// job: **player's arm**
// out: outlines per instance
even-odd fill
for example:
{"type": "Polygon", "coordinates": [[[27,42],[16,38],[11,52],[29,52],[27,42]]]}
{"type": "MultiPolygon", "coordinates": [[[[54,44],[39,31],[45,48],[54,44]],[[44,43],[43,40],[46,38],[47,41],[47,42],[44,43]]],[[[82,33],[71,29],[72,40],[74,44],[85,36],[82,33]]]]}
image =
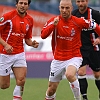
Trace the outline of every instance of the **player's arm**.
{"type": "Polygon", "coordinates": [[[33,40],[30,38],[29,39],[25,39],[25,43],[29,46],[31,46],[35,48],[36,48],[40,45],[39,44],[36,40],[31,41],[33,40]]]}
{"type": "Polygon", "coordinates": [[[100,27],[97,23],[96,26],[94,30],[100,37],[100,27]]]}
{"type": "MultiPolygon", "coordinates": [[[[8,23],[7,19],[8,20],[9,19],[9,15],[5,14],[0,18],[0,31],[2,34],[5,28],[8,23]]],[[[5,51],[9,54],[13,51],[13,47],[7,43],[0,37],[0,43],[4,48],[5,51]]]]}
{"type": "Polygon", "coordinates": [[[93,45],[94,46],[100,44],[100,37],[99,37],[95,39],[93,45]]]}
{"type": "Polygon", "coordinates": [[[55,17],[57,18],[53,18],[48,21],[44,26],[41,32],[41,38],[44,39],[48,37],[54,30],[59,21],[59,17],[55,17]]]}
{"type": "Polygon", "coordinates": [[[82,19],[84,20],[80,22],[82,23],[83,21],[83,24],[81,24],[83,28],[92,29],[100,36],[100,27],[95,21],[91,19],[92,20],[87,20],[83,18],[82,19]]]}
{"type": "Polygon", "coordinates": [[[7,43],[0,37],[0,44],[4,46],[5,51],[9,54],[13,51],[13,47],[7,43]]]}
{"type": "MultiPolygon", "coordinates": [[[[95,10],[94,9],[93,13],[95,21],[96,22],[97,22],[99,26],[100,24],[100,12],[95,10]]],[[[100,37],[97,37],[94,41],[93,46],[100,44],[100,37]]]]}
{"type": "Polygon", "coordinates": [[[100,23],[100,12],[98,11],[94,11],[95,22],[91,22],[93,23],[91,25],[97,26],[94,28],[94,30],[100,37],[100,25],[99,27],[100,23]]]}
{"type": "Polygon", "coordinates": [[[2,44],[4,46],[7,44],[0,36],[0,44],[2,44]]]}
{"type": "Polygon", "coordinates": [[[33,19],[31,17],[31,23],[29,29],[24,38],[25,39],[25,43],[29,46],[36,48],[39,46],[39,43],[35,40],[32,41],[32,33],[33,23],[33,19]]]}

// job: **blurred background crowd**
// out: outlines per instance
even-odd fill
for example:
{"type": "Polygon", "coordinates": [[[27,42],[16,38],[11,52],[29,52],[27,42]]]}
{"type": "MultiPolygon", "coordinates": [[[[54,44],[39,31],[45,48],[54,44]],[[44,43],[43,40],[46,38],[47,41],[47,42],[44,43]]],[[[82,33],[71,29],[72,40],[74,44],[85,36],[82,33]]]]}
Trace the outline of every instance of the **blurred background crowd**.
{"type": "MultiPolygon", "coordinates": [[[[59,3],[60,0],[32,0],[32,2],[30,8],[30,9],[37,10],[44,12],[56,14],[60,14],[59,13],[58,7],[59,3]]],[[[89,0],[89,5],[94,8],[98,10],[100,10],[100,0],[89,0]]],[[[12,5],[13,7],[15,0],[0,0],[0,4],[12,5]]],[[[74,8],[76,8],[75,4],[75,0],[72,0],[74,8]]]]}

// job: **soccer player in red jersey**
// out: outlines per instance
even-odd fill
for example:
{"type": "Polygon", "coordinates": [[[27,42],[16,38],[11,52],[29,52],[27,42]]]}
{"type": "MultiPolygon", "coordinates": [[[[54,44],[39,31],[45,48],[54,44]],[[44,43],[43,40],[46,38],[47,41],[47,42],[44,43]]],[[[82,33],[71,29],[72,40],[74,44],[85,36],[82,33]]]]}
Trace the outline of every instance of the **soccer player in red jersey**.
{"type": "Polygon", "coordinates": [[[71,15],[73,9],[71,0],[61,0],[59,5],[60,15],[56,17],[51,18],[44,26],[41,32],[41,38],[43,39],[47,38],[51,33],[52,35],[52,49],[54,57],[54,58],[51,63],[49,80],[48,87],[47,91],[46,92],[45,100],[55,100],[56,96],[56,91],[60,81],[62,80],[64,74],[68,80],[72,91],[74,95],[75,100],[81,100],[80,92],[80,88],[78,80],[76,75],[79,68],[82,63],[82,56],[80,51],[81,43],[81,31],[83,28],[88,29],[95,29],[95,31],[98,31],[99,36],[100,34],[100,27],[96,23],[91,20],[86,20],[83,18],[79,18],[71,15]]]}
{"type": "Polygon", "coordinates": [[[11,68],[15,76],[16,81],[16,85],[14,90],[13,93],[13,100],[22,100],[22,96],[24,88],[25,81],[27,70],[27,66],[25,57],[25,53],[23,44],[23,40],[25,40],[25,43],[29,46],[33,46],[31,47],[37,48],[39,44],[39,43],[34,40],[33,42],[32,39],[32,33],[33,23],[33,19],[27,12],[27,10],[31,2],[31,0],[16,0],[16,9],[7,13],[4,14],[0,19],[0,44],[1,42],[0,49],[0,87],[1,89],[5,89],[9,87],[10,85],[10,74],[11,68]]]}

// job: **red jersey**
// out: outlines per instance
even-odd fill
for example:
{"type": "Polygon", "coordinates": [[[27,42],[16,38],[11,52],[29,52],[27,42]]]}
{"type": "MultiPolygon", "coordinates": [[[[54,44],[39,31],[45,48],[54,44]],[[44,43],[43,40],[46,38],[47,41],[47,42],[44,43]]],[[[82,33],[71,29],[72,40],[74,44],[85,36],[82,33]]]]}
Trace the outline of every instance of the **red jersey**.
{"type": "Polygon", "coordinates": [[[88,21],[82,18],[78,18],[74,16],[72,16],[68,19],[67,20],[63,19],[60,15],[59,17],[59,21],[57,25],[56,26],[52,23],[54,23],[54,18],[51,18],[45,25],[42,31],[41,32],[41,38],[43,39],[47,38],[52,32],[52,48],[54,56],[54,59],[64,61],[62,60],[67,60],[72,58],[75,57],[81,57],[80,49],[81,45],[81,40],[80,35],[81,37],[81,31],[83,27],[83,29],[85,28],[89,28],[90,26],[90,21],[88,21]]]}
{"type": "MultiPolygon", "coordinates": [[[[24,52],[23,41],[23,39],[27,39],[32,38],[32,33],[33,21],[32,17],[27,14],[25,15],[27,16],[21,17],[16,10],[14,10],[12,11],[7,13],[3,15],[0,19],[0,34],[2,38],[3,39],[9,44],[13,47],[13,51],[12,54],[16,54],[19,53],[24,52]]],[[[0,47],[1,51],[0,52],[6,54],[6,51],[5,51],[3,46],[1,44],[0,47]]]]}

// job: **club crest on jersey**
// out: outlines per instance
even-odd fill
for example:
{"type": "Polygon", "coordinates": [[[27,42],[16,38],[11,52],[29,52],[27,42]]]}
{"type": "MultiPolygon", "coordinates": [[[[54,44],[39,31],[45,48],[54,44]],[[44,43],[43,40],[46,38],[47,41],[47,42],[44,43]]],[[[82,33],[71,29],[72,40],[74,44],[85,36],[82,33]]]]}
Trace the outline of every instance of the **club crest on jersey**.
{"type": "Polygon", "coordinates": [[[4,17],[1,17],[0,20],[1,23],[4,19],[4,17]]]}
{"type": "Polygon", "coordinates": [[[30,30],[29,29],[29,25],[27,23],[26,27],[26,31],[30,30]]]}
{"type": "Polygon", "coordinates": [[[74,36],[75,34],[75,29],[73,27],[71,31],[71,36],[74,36]]]}

